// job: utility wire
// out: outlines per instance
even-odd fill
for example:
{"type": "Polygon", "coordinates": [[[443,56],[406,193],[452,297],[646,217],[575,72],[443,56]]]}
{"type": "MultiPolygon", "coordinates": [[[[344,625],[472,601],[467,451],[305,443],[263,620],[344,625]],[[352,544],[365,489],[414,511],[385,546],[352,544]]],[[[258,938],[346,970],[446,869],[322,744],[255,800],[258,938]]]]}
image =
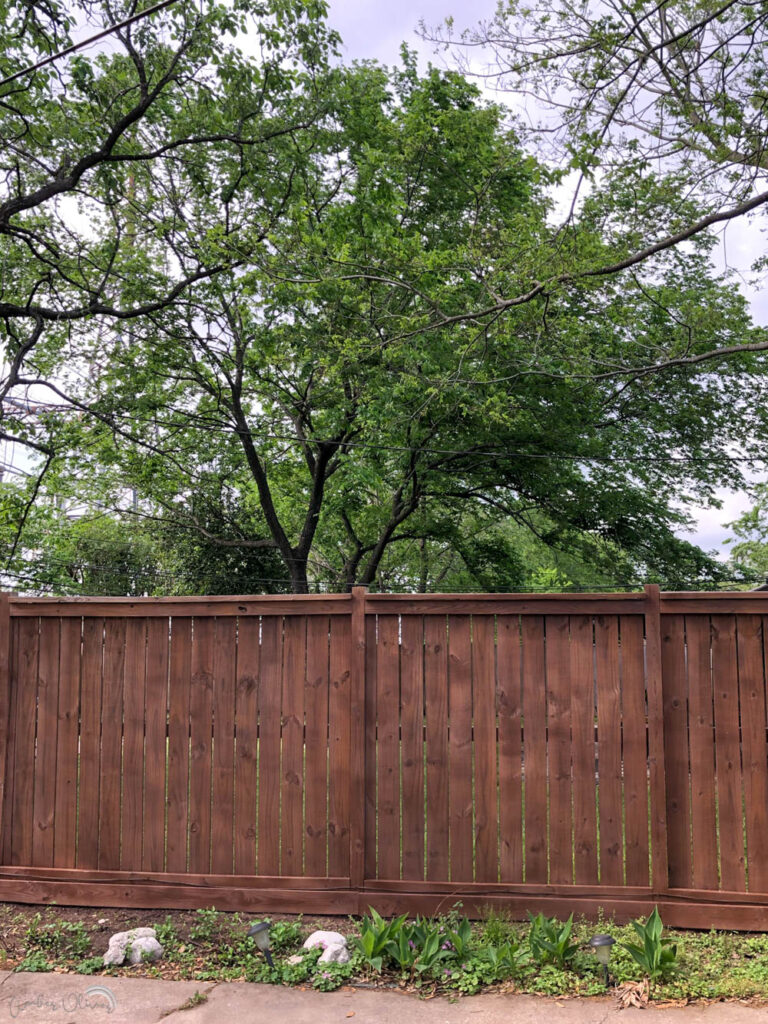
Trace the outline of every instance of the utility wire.
{"type": "Polygon", "coordinates": [[[5,78],[0,81],[0,88],[26,75],[30,74],[55,61],[92,44],[122,28],[127,27],[140,20],[169,6],[179,0],[161,0],[163,1],[143,11],[137,13],[121,21],[78,43],[73,44],[66,48],[42,59],[33,65],[24,68],[5,78]]]}

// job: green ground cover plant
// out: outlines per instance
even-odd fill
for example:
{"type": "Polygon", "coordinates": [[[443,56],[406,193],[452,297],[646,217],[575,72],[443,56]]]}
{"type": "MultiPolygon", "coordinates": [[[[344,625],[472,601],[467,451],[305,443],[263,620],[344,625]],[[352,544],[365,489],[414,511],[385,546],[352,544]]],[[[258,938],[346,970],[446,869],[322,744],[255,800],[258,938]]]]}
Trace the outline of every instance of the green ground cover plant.
{"type": "MultiPolygon", "coordinates": [[[[165,956],[158,963],[106,969],[98,953],[105,949],[110,932],[130,926],[128,911],[121,911],[119,927],[113,922],[57,919],[57,913],[74,918],[74,912],[52,907],[30,917],[7,905],[0,908],[0,925],[6,938],[5,965],[27,971],[66,970],[86,974],[159,976],[200,981],[245,980],[274,984],[309,986],[324,992],[349,984],[398,987],[424,994],[470,995],[488,988],[556,996],[592,996],[605,994],[602,971],[587,942],[595,932],[609,932],[616,940],[610,963],[611,988],[644,984],[647,995],[655,1002],[707,999],[743,999],[768,1003],[768,934],[752,935],[724,932],[672,932],[665,929],[657,910],[643,920],[620,926],[610,921],[558,920],[542,914],[530,915],[527,922],[516,922],[503,912],[489,910],[483,921],[469,922],[459,905],[446,914],[431,918],[381,917],[372,907],[362,919],[325,920],[317,924],[298,918],[271,921],[270,935],[274,965],[270,967],[247,933],[252,917],[209,910],[160,914],[154,923],[165,956]],[[302,942],[315,927],[334,928],[346,934],[352,958],[345,965],[320,963],[321,950],[302,951],[302,942]],[[8,940],[9,935],[19,936],[16,945],[8,940]]],[[[140,923],[151,923],[146,913],[140,923]]]]}

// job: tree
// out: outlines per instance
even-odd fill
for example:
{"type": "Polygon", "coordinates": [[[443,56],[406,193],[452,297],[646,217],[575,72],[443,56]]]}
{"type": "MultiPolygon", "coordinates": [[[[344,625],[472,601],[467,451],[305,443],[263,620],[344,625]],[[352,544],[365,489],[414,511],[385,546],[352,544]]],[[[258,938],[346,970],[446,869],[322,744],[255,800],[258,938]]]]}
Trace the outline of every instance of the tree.
{"type": "MultiPolygon", "coordinates": [[[[525,293],[508,291],[485,310],[488,315],[526,299],[530,291],[551,292],[570,281],[621,275],[628,271],[656,273],[657,254],[674,250],[712,228],[763,211],[768,201],[768,120],[766,62],[768,47],[768,13],[761,4],[713,0],[638,2],[631,0],[590,0],[536,3],[502,0],[493,19],[455,38],[451,21],[442,29],[423,30],[427,36],[452,50],[463,69],[476,71],[471,62],[477,49],[492,62],[482,73],[526,105],[526,116],[535,123],[528,140],[559,160],[567,182],[575,181],[570,208],[557,235],[562,258],[525,293]],[[592,187],[608,195],[618,189],[626,213],[637,211],[622,224],[610,221],[610,243],[600,251],[577,251],[567,238],[578,233],[580,201],[592,187]],[[648,219],[642,212],[649,189],[667,193],[665,216],[648,219]]],[[[693,353],[683,348],[648,353],[647,370],[722,360],[736,351],[765,351],[768,344],[765,335],[693,353]]]]}
{"type": "MultiPolygon", "coordinates": [[[[141,7],[83,0],[40,4],[3,0],[0,4],[0,44],[5,82],[0,88],[0,336],[5,352],[0,401],[17,392],[31,352],[41,349],[37,367],[53,365],[43,349],[77,348],[83,335],[127,330],[119,326],[170,306],[190,285],[242,264],[243,253],[263,243],[290,198],[299,138],[317,115],[318,98],[311,82],[324,68],[336,38],[325,28],[323,0],[241,0],[235,5],[181,0],[150,16],[140,17],[141,7]],[[98,57],[77,53],[27,73],[41,55],[52,54],[71,44],[71,32],[83,25],[116,26],[98,57]],[[169,243],[190,191],[207,187],[213,179],[218,188],[208,207],[209,221],[182,245],[169,243]],[[259,193],[234,193],[239,174],[254,162],[263,164],[265,188],[259,193]],[[230,37],[248,30],[260,53],[259,59],[247,58],[230,37]],[[119,27],[132,14],[139,20],[119,27]]],[[[0,406],[0,439],[13,437],[52,459],[52,449],[39,430],[31,431],[6,402],[0,406]]]]}
{"type": "Polygon", "coordinates": [[[762,483],[754,488],[754,502],[751,508],[734,521],[728,524],[735,534],[736,543],[730,540],[732,557],[739,567],[756,575],[761,583],[768,578],[768,484],[762,483]]]}
{"type": "MultiPolygon", "coordinates": [[[[553,244],[548,223],[547,174],[503,125],[503,110],[485,103],[461,76],[431,69],[421,78],[409,57],[399,73],[368,65],[331,74],[324,88],[324,117],[316,122],[295,175],[291,200],[274,219],[265,245],[251,248],[237,267],[189,285],[173,304],[135,319],[131,339],[82,332],[76,352],[60,337],[36,353],[22,384],[47,387],[78,416],[56,411],[45,421],[56,437],[57,458],[48,487],[77,487],[81,498],[126,509],[126,487],[137,488],[140,514],[168,521],[224,549],[277,552],[294,591],[375,583],[385,574],[426,587],[446,577],[445,560],[458,557],[471,582],[504,587],[525,578],[511,523],[546,547],[564,547],[594,566],[677,583],[716,578],[721,569],[697,549],[674,538],[686,520],[685,505],[713,501],[718,485],[737,486],[743,477],[732,447],[766,431],[756,398],[764,365],[744,354],[714,374],[679,368],[645,378],[648,352],[685,350],[691,355],[755,335],[741,297],[711,273],[706,235],[688,250],[664,252],[647,278],[577,275],[550,293],[534,285],[567,250],[572,260],[598,260],[676,206],[667,184],[647,179],[640,193],[631,178],[608,196],[596,189],[585,201],[577,230],[553,244]],[[237,497],[229,523],[212,528],[195,513],[194,496],[223,486],[237,497]],[[469,318],[465,311],[511,292],[529,299],[504,306],[504,316],[469,318]],[[58,378],[33,372],[42,352],[58,378]],[[737,380],[741,401],[734,406],[728,390],[737,380]]],[[[215,165],[189,192],[168,230],[167,244],[182,251],[212,223],[221,191],[233,185],[215,165]]],[[[230,196],[245,207],[267,184],[263,164],[244,164],[230,196]]],[[[168,172],[162,167],[133,181],[142,203],[168,172]]]]}

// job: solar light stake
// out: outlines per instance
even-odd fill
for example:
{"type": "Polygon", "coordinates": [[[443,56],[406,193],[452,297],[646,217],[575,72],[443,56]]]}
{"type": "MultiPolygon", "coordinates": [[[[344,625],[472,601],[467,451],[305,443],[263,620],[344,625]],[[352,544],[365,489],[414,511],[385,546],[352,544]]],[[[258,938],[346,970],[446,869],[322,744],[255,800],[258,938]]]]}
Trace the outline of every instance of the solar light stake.
{"type": "Polygon", "coordinates": [[[259,950],[264,953],[267,962],[270,967],[274,966],[270,951],[269,923],[264,922],[258,922],[251,926],[247,934],[249,937],[253,937],[259,950]]]}
{"type": "Polygon", "coordinates": [[[605,934],[596,934],[589,941],[589,946],[594,950],[599,963],[603,966],[605,987],[608,987],[609,979],[608,968],[611,952],[611,948],[616,941],[612,936],[605,934]]]}

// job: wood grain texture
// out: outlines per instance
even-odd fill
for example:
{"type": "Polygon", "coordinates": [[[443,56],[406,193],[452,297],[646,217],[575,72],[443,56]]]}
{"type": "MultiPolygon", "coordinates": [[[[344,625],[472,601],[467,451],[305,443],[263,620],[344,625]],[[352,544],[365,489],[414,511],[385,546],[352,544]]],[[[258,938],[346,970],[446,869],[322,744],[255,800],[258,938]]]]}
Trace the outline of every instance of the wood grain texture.
{"type": "MultiPolygon", "coordinates": [[[[125,657],[126,621],[118,619],[105,620],[102,696],[102,727],[99,806],[100,834],[98,857],[98,868],[115,869],[120,867],[123,712],[123,692],[125,657]]],[[[46,623],[56,624],[56,620],[50,619],[46,623]]]]}
{"type": "MultiPolygon", "coordinates": [[[[208,872],[210,868],[211,846],[211,811],[213,686],[214,668],[213,661],[215,620],[211,618],[195,618],[193,625],[190,696],[189,840],[189,867],[191,872],[208,872]]],[[[277,757],[279,765],[279,747],[277,757]]]]}
{"type": "Polygon", "coordinates": [[[256,854],[258,799],[258,739],[259,705],[260,619],[255,616],[242,616],[238,621],[236,704],[235,810],[234,833],[235,873],[239,875],[256,873],[256,854]]]}
{"type": "Polygon", "coordinates": [[[550,882],[560,883],[573,882],[571,755],[570,729],[571,718],[569,621],[567,616],[548,616],[546,620],[546,661],[548,742],[550,882]]]}
{"type": "MultiPolygon", "coordinates": [[[[662,668],[664,691],[664,726],[667,828],[667,844],[669,863],[669,884],[675,887],[687,888],[692,880],[690,833],[689,756],[687,705],[687,683],[685,659],[684,617],[667,615],[662,618],[662,668]]],[[[650,697],[649,693],[649,743],[652,738],[653,724],[650,714],[650,697]]],[[[656,809],[652,791],[652,816],[656,809]]]]}
{"type": "Polygon", "coordinates": [[[142,866],[142,851],[144,816],[143,790],[144,786],[144,739],[146,672],[146,620],[136,618],[126,622],[126,640],[124,672],[123,716],[123,795],[121,813],[121,868],[127,870],[140,870],[142,866]]]}
{"type": "Polygon", "coordinates": [[[192,619],[188,617],[173,618],[171,625],[171,644],[169,674],[168,775],[166,866],[168,871],[184,872],[187,867],[189,761],[190,691],[192,668],[192,619]]]}
{"type": "MultiPolygon", "coordinates": [[[[599,832],[600,882],[609,885],[620,885],[624,880],[624,846],[623,842],[624,818],[622,807],[622,728],[636,732],[645,746],[645,713],[622,723],[619,669],[619,625],[617,616],[597,616],[595,623],[595,660],[598,738],[599,832]]],[[[647,809],[645,819],[647,835],[647,809]]]]}
{"type": "Polygon", "coordinates": [[[718,857],[716,821],[715,748],[712,681],[710,659],[710,624],[708,616],[690,615],[686,617],[686,637],[688,696],[688,724],[690,751],[691,818],[692,822],[692,858],[691,885],[696,888],[718,888],[718,857]]]}
{"type": "Polygon", "coordinates": [[[262,631],[259,678],[259,766],[258,843],[257,859],[258,873],[264,875],[278,875],[280,871],[280,774],[281,744],[280,740],[282,693],[282,653],[283,621],[281,617],[262,617],[262,631]]]}
{"type": "MultiPolygon", "coordinates": [[[[352,802],[350,765],[352,761],[352,691],[359,683],[353,678],[357,661],[355,656],[350,657],[350,645],[360,640],[359,633],[355,642],[351,620],[336,618],[331,621],[330,652],[329,726],[329,817],[328,870],[330,875],[351,875],[353,865],[359,872],[362,868],[362,850],[359,865],[351,862],[351,839],[353,847],[360,837],[359,833],[351,834],[352,802]]],[[[356,828],[362,830],[364,822],[357,820],[356,828]]],[[[362,708],[361,720],[355,722],[356,728],[360,728],[362,721],[362,708]]],[[[360,757],[364,753],[357,749],[356,756],[360,757]]],[[[353,808],[357,814],[360,808],[353,808]]]]}
{"type": "Polygon", "coordinates": [[[399,620],[397,616],[382,616],[378,620],[377,663],[376,673],[377,687],[377,797],[378,847],[377,856],[379,877],[400,878],[400,777],[399,710],[400,703],[399,620]]]}
{"type": "Polygon", "coordinates": [[[748,876],[748,887],[751,892],[768,892],[768,858],[764,854],[768,846],[768,734],[768,724],[766,720],[766,646],[765,620],[756,615],[740,615],[737,620],[739,693],[742,728],[742,760],[744,776],[744,797],[748,876]]]}
{"type": "Polygon", "coordinates": [[[573,827],[574,877],[577,884],[590,884],[598,881],[598,844],[596,814],[595,680],[593,650],[593,619],[588,616],[570,616],[570,706],[571,728],[571,762],[573,801],[573,827]]]}
{"type": "Polygon", "coordinates": [[[497,620],[497,669],[499,740],[500,880],[522,884],[523,878],[522,734],[522,692],[520,623],[517,616],[499,616],[497,620]]]}
{"type": "Polygon", "coordinates": [[[648,794],[649,788],[646,690],[644,666],[644,624],[641,616],[621,616],[620,621],[621,655],[620,653],[623,775],[624,793],[626,881],[627,886],[649,885],[649,822],[648,794]]]}
{"type": "Polygon", "coordinates": [[[663,670],[664,666],[662,644],[662,621],[660,611],[660,592],[657,585],[645,585],[645,613],[646,637],[645,650],[646,686],[648,713],[648,751],[650,806],[651,859],[652,882],[657,889],[664,889],[670,884],[669,865],[669,851],[667,842],[666,763],[666,724],[664,712],[665,698],[663,670]]]}
{"type": "Polygon", "coordinates": [[[81,620],[72,618],[60,621],[60,652],[58,714],[55,797],[54,832],[54,867],[74,868],[76,859],[78,744],[80,693],[80,668],[81,620]]]}
{"type": "Polygon", "coordinates": [[[741,891],[746,888],[740,735],[736,646],[736,621],[733,615],[713,615],[711,619],[712,629],[712,678],[714,706],[720,861],[720,888],[731,891],[741,891]]]}
{"type": "Polygon", "coordinates": [[[431,615],[424,619],[425,653],[425,709],[427,798],[426,873],[428,879],[447,880],[449,876],[449,809],[448,786],[448,696],[445,682],[447,674],[447,621],[445,615],[431,615]]]}
{"type": "MultiPolygon", "coordinates": [[[[102,681],[104,620],[99,617],[84,619],[83,634],[81,688],[80,755],[78,791],[78,818],[77,867],[98,868],[99,825],[100,753],[102,713],[102,681]]],[[[141,727],[143,732],[143,707],[141,713],[141,727]]]]}
{"type": "Polygon", "coordinates": [[[376,770],[377,686],[376,672],[377,660],[377,618],[373,615],[367,615],[365,621],[365,734],[364,757],[365,787],[364,830],[364,877],[371,878],[377,876],[376,810],[377,774],[376,770]]]}
{"type": "Polygon", "coordinates": [[[327,875],[328,803],[328,741],[329,641],[330,619],[314,616],[307,620],[307,661],[305,692],[306,742],[305,841],[305,873],[309,875],[327,875]]]}
{"type": "Polygon", "coordinates": [[[471,620],[469,616],[449,616],[449,646],[448,669],[450,732],[449,742],[450,858],[451,881],[470,882],[474,879],[473,841],[474,827],[473,773],[472,718],[472,649],[471,620]]]}
{"type": "Polygon", "coordinates": [[[474,616],[472,620],[472,647],[475,790],[476,815],[475,820],[475,880],[479,882],[497,882],[499,877],[499,854],[496,693],[495,636],[495,619],[489,616],[474,616]]]}
{"type": "Polygon", "coordinates": [[[166,802],[165,797],[167,745],[166,741],[167,717],[169,650],[169,620],[164,618],[155,618],[147,622],[147,660],[145,706],[145,737],[144,832],[142,866],[144,870],[163,871],[165,863],[166,802]]]}
{"type": "Polygon", "coordinates": [[[214,648],[213,711],[214,721],[212,772],[212,830],[211,871],[218,873],[234,873],[234,800],[236,653],[236,622],[231,617],[216,618],[214,648]]]}
{"type": "Polygon", "coordinates": [[[547,745],[547,693],[545,659],[544,616],[522,618],[521,626],[522,646],[522,675],[524,734],[525,862],[525,883],[546,883],[548,879],[548,812],[547,745]]]}
{"type": "Polygon", "coordinates": [[[424,688],[423,666],[424,654],[423,621],[418,615],[402,619],[401,639],[400,672],[402,787],[402,877],[406,879],[424,879],[424,842],[425,820],[424,785],[424,688]]]}
{"type": "Polygon", "coordinates": [[[12,636],[10,616],[10,601],[8,593],[0,593],[0,859],[3,855],[4,837],[10,830],[10,807],[6,813],[6,805],[11,791],[13,774],[12,757],[9,759],[11,726],[11,696],[12,636]]]}
{"type": "Polygon", "coordinates": [[[57,622],[45,620],[40,622],[37,682],[37,719],[35,752],[34,801],[32,809],[32,865],[53,865],[54,823],[59,669],[59,646],[60,636],[57,622]]]}
{"type": "Polygon", "coordinates": [[[284,624],[283,665],[281,798],[281,874],[301,875],[303,870],[303,798],[304,776],[303,754],[306,635],[306,617],[286,617],[284,624]]]}

